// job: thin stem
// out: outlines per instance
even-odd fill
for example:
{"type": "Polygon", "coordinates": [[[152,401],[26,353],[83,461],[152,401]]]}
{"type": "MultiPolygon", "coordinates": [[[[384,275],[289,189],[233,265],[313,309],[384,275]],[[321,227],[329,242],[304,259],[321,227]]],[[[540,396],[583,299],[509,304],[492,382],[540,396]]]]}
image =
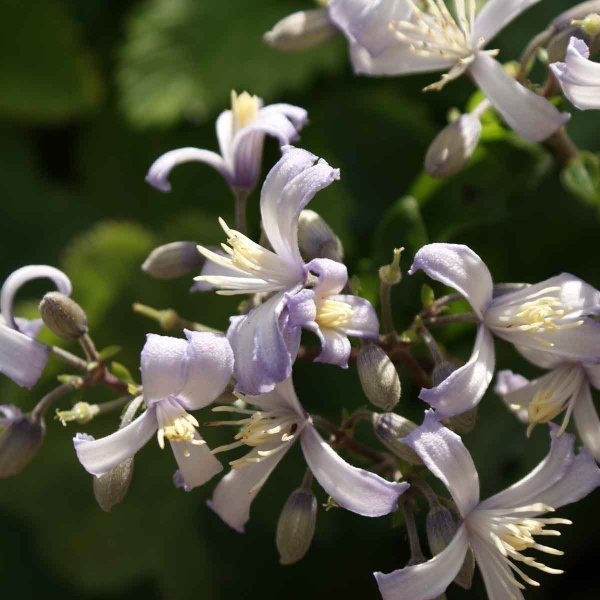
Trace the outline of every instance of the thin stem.
{"type": "Polygon", "coordinates": [[[312,471],[308,468],[307,467],[305,474],[304,474],[301,486],[304,490],[309,491],[311,491],[314,477],[313,476],[312,471]]]}
{"type": "Polygon", "coordinates": [[[407,479],[413,489],[418,491],[424,496],[431,508],[439,506],[440,502],[438,496],[428,484],[417,476],[409,476],[407,479]]]}
{"type": "Polygon", "coordinates": [[[88,333],[84,333],[78,340],[87,357],[89,362],[99,362],[100,358],[94,343],[88,333]]]}
{"type": "Polygon", "coordinates": [[[127,395],[116,399],[99,404],[97,404],[99,410],[98,414],[105,414],[119,410],[120,410],[131,400],[131,396],[127,395]]]}
{"type": "Polygon", "coordinates": [[[435,364],[438,365],[445,360],[437,343],[431,334],[426,327],[422,326],[417,331],[417,332],[427,347],[430,353],[435,364]]]}
{"type": "Polygon", "coordinates": [[[402,495],[400,503],[404,515],[405,525],[408,537],[411,554],[410,564],[415,565],[424,562],[426,559],[422,551],[413,510],[410,503],[411,501],[402,495]]]}
{"type": "Polygon", "coordinates": [[[432,327],[458,323],[475,323],[479,321],[479,319],[475,313],[457,313],[450,315],[446,315],[438,317],[432,317],[423,319],[423,324],[427,326],[432,327]]]}
{"type": "Polygon", "coordinates": [[[138,396],[132,400],[122,416],[120,426],[121,428],[131,423],[134,419],[135,415],[141,406],[143,402],[143,396],[138,396]]]}
{"type": "Polygon", "coordinates": [[[529,43],[521,56],[519,71],[517,77],[518,82],[523,83],[527,77],[531,69],[535,55],[541,46],[545,44],[552,38],[555,33],[555,28],[552,26],[536,35],[529,43]]]}
{"type": "Polygon", "coordinates": [[[77,369],[85,372],[87,369],[88,363],[84,360],[61,348],[56,346],[48,346],[50,352],[71,366],[77,369]]]}
{"type": "Polygon", "coordinates": [[[235,200],[235,216],[236,230],[245,235],[247,230],[246,208],[248,195],[249,195],[249,190],[238,188],[232,189],[235,200]]]}
{"type": "Polygon", "coordinates": [[[566,131],[565,127],[561,127],[555,134],[543,142],[543,144],[553,155],[560,170],[566,167],[572,158],[574,158],[578,155],[579,151],[568,135],[566,131]]]}
{"type": "Polygon", "coordinates": [[[54,389],[40,400],[31,413],[33,419],[40,419],[44,417],[48,409],[53,403],[67,394],[75,390],[77,386],[72,382],[67,382],[54,389]]]}
{"type": "Polygon", "coordinates": [[[422,318],[437,314],[441,308],[458,301],[464,300],[464,298],[461,294],[457,293],[453,293],[445,296],[443,296],[436,300],[429,306],[427,308],[420,312],[418,316],[422,318]]]}
{"type": "Polygon", "coordinates": [[[132,306],[134,312],[141,315],[158,322],[162,329],[166,331],[176,331],[180,332],[184,329],[201,332],[218,333],[223,333],[222,331],[206,326],[202,324],[190,321],[179,316],[175,310],[171,309],[160,310],[149,306],[138,303],[134,303],[132,306]]]}
{"type": "Polygon", "coordinates": [[[380,298],[381,310],[383,333],[387,335],[396,331],[395,329],[392,312],[391,301],[391,292],[392,286],[387,282],[381,279],[380,288],[380,298]]]}
{"type": "Polygon", "coordinates": [[[341,423],[340,429],[345,430],[350,429],[362,420],[371,422],[375,413],[371,411],[363,410],[357,410],[349,416],[346,420],[341,423]]]}

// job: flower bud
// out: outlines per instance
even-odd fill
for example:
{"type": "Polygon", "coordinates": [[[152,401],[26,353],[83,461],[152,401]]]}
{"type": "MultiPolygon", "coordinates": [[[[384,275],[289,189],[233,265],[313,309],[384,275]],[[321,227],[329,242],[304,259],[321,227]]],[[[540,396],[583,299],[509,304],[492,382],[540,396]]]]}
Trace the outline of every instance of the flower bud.
{"type": "Polygon", "coordinates": [[[328,11],[324,8],[315,9],[296,12],[282,19],[268,32],[263,37],[267,44],[278,50],[293,52],[306,50],[320,45],[339,32],[329,18],[328,11]]]}
{"type": "Polygon", "coordinates": [[[103,511],[108,512],[116,505],[120,503],[126,497],[133,474],[134,464],[134,458],[128,458],[115,467],[111,470],[98,477],[94,477],[93,482],[93,489],[96,500],[103,511]]]}
{"type": "Polygon", "coordinates": [[[466,412],[444,420],[442,422],[446,427],[461,435],[471,432],[475,428],[478,412],[478,408],[476,405],[474,408],[466,412]]]}
{"type": "Polygon", "coordinates": [[[593,17],[593,13],[597,13],[600,12],[600,0],[589,0],[586,2],[579,3],[557,16],[552,22],[552,27],[558,32],[568,29],[573,25],[573,21],[578,20],[585,20],[589,16],[593,17]]]}
{"type": "Polygon", "coordinates": [[[391,286],[400,283],[402,275],[400,267],[400,261],[401,255],[405,248],[397,248],[393,250],[393,258],[392,263],[382,266],[379,270],[379,276],[381,281],[391,286]]]}
{"type": "Polygon", "coordinates": [[[23,471],[37,453],[43,441],[45,430],[45,426],[41,417],[35,417],[31,414],[22,415],[18,409],[14,408],[14,417],[0,420],[6,425],[0,436],[0,479],[16,475],[23,471]]]}
{"type": "Polygon", "coordinates": [[[343,260],[344,250],[341,242],[323,218],[317,213],[311,210],[303,210],[300,214],[298,226],[298,242],[301,254],[306,261],[309,261],[316,258],[328,258],[340,262],[343,260]]]}
{"type": "Polygon", "coordinates": [[[455,371],[457,367],[444,359],[443,359],[438,362],[436,362],[431,376],[432,378],[432,385],[435,387],[439,385],[444,381],[455,371]]]}
{"type": "Polygon", "coordinates": [[[313,540],[316,525],[317,507],[317,501],[313,493],[308,489],[301,487],[294,491],[287,500],[279,518],[276,535],[276,544],[280,557],[280,564],[289,565],[298,562],[307,552],[313,540]]]}
{"type": "Polygon", "coordinates": [[[579,26],[585,34],[593,37],[600,33],[600,15],[594,13],[587,15],[584,19],[578,20],[574,19],[572,22],[572,25],[579,26]]]}
{"type": "Polygon", "coordinates": [[[77,303],[67,296],[59,292],[50,292],[44,296],[39,306],[39,310],[42,318],[46,326],[61,339],[70,340],[76,340],[82,337],[88,330],[87,317],[84,311],[77,303]]]}
{"type": "Polygon", "coordinates": [[[72,410],[64,411],[56,410],[56,418],[60,421],[63,426],[66,426],[68,422],[76,421],[80,424],[88,424],[94,417],[100,413],[100,407],[96,404],[91,405],[85,402],[79,402],[72,406],[72,410]]]}
{"type": "Polygon", "coordinates": [[[197,244],[194,242],[180,241],[163,245],[158,247],[153,250],[144,262],[141,267],[143,271],[154,278],[166,280],[176,278],[197,270],[203,265],[203,258],[197,249],[197,244]]]}
{"type": "Polygon", "coordinates": [[[401,394],[401,383],[396,369],[389,357],[379,346],[368,342],[360,349],[357,359],[357,367],[360,380],[364,393],[372,404],[386,411],[392,411],[399,401],[401,394]]]}
{"type": "Polygon", "coordinates": [[[388,413],[378,414],[374,413],[372,421],[374,432],[379,441],[398,457],[407,462],[414,465],[419,465],[423,464],[419,456],[407,445],[401,442],[401,439],[407,436],[418,427],[415,423],[395,413],[388,413]]]}
{"type": "Polygon", "coordinates": [[[455,121],[444,128],[437,136],[429,147],[425,160],[425,168],[432,177],[441,178],[448,177],[456,174],[462,170],[476,148],[481,134],[482,127],[479,118],[472,114],[464,114],[455,121]]]}

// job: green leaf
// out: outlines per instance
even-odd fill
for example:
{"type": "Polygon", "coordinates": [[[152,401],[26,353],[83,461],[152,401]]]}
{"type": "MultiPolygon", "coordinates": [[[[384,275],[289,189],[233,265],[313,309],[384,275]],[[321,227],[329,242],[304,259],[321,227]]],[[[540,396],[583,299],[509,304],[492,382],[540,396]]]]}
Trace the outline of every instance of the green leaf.
{"type": "Polygon", "coordinates": [[[138,126],[170,125],[184,116],[202,118],[212,111],[226,108],[231,89],[255,93],[269,101],[277,99],[282,91],[301,91],[317,76],[345,66],[347,60],[344,40],[334,41],[307,52],[292,54],[277,52],[263,42],[262,37],[278,20],[299,9],[297,3],[290,0],[255,0],[250,10],[247,0],[229,0],[225,2],[199,2],[195,0],[147,0],[134,11],[129,22],[126,41],[121,56],[118,80],[122,96],[122,106],[129,119],[138,126]]]}
{"type": "Polygon", "coordinates": [[[0,96],[0,114],[13,118],[46,123],[58,122],[88,112],[97,106],[101,97],[102,85],[99,73],[90,54],[85,47],[79,30],[61,2],[54,0],[34,0],[28,3],[17,0],[5,0],[2,5],[2,17],[0,21],[0,53],[3,59],[0,63],[0,77],[2,92],[0,96]]]}
{"type": "Polygon", "coordinates": [[[435,295],[433,290],[429,285],[424,284],[421,289],[421,300],[423,308],[427,308],[433,303],[435,299],[435,295]]]}
{"type": "Polygon", "coordinates": [[[561,179],[564,186],[568,191],[581,200],[592,205],[600,206],[600,157],[590,152],[581,152],[570,160],[568,164],[561,173],[561,179]]]}
{"type": "Polygon", "coordinates": [[[122,348],[121,346],[114,345],[108,346],[99,352],[99,356],[100,360],[105,361],[115,356],[121,352],[122,348]]]}
{"type": "Polygon", "coordinates": [[[110,366],[110,371],[114,376],[127,383],[135,385],[135,381],[132,376],[128,368],[120,363],[113,361],[110,366]]]}

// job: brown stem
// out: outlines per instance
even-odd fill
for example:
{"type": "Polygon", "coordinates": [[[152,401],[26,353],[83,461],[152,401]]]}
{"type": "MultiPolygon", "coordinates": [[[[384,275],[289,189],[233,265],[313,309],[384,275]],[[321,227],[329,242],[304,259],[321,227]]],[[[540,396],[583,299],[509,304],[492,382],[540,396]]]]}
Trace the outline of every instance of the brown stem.
{"type": "Polygon", "coordinates": [[[561,127],[555,134],[543,142],[544,146],[553,154],[559,169],[564,169],[568,164],[571,159],[577,156],[579,152],[578,149],[567,134],[565,127],[561,127]]]}
{"type": "Polygon", "coordinates": [[[438,317],[432,317],[421,320],[426,327],[433,327],[459,323],[474,323],[479,321],[478,317],[473,313],[456,313],[451,315],[445,315],[438,317]]]}

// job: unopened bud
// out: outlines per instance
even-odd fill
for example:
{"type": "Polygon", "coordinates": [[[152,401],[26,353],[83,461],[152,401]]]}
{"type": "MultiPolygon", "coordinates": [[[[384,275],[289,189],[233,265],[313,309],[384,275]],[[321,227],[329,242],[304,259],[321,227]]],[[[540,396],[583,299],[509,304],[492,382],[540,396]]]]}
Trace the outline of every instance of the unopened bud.
{"type": "Polygon", "coordinates": [[[446,360],[442,359],[441,361],[436,363],[431,375],[433,387],[437,387],[439,385],[449,377],[457,368],[456,366],[446,360]]]}
{"type": "Polygon", "coordinates": [[[120,503],[126,497],[133,474],[134,464],[134,458],[128,458],[106,473],[98,477],[94,477],[93,484],[94,495],[100,507],[103,511],[108,512],[116,505],[120,503]]]}
{"type": "Polygon", "coordinates": [[[39,305],[39,310],[42,318],[46,326],[61,339],[70,340],[76,340],[82,337],[88,330],[87,317],[84,311],[77,303],[67,296],[59,292],[50,292],[45,295],[39,305]]]}
{"type": "Polygon", "coordinates": [[[301,254],[306,261],[309,261],[316,258],[328,258],[340,262],[343,260],[344,252],[342,243],[322,217],[317,213],[311,210],[303,210],[300,214],[298,226],[298,242],[301,254]]]}
{"type": "Polygon", "coordinates": [[[472,155],[478,144],[482,129],[479,117],[472,114],[464,114],[455,121],[444,128],[436,137],[428,149],[425,160],[425,168],[432,177],[441,178],[448,177],[456,174],[462,170],[472,155]]]}
{"type": "Polygon", "coordinates": [[[449,418],[442,421],[445,426],[455,432],[461,435],[471,432],[475,428],[478,412],[478,408],[476,405],[475,407],[461,414],[449,418]]]}
{"type": "Polygon", "coordinates": [[[579,26],[584,33],[590,36],[597,36],[600,32],[600,15],[594,13],[589,15],[583,19],[579,20],[575,19],[571,22],[572,25],[579,26]]]}
{"type": "Polygon", "coordinates": [[[280,20],[270,31],[264,34],[264,40],[272,47],[278,50],[293,52],[303,51],[320,45],[339,32],[330,19],[326,8],[318,8],[294,13],[280,20]]]}
{"type": "Polygon", "coordinates": [[[600,0],[588,0],[588,1],[577,4],[561,14],[554,19],[551,24],[555,31],[560,32],[571,27],[573,25],[573,21],[585,20],[588,16],[593,16],[593,13],[597,13],[600,12],[600,0]]]}
{"type": "Polygon", "coordinates": [[[153,250],[144,262],[141,267],[143,271],[154,278],[166,280],[176,278],[197,270],[201,267],[204,261],[202,256],[198,251],[196,242],[179,241],[163,245],[158,247],[153,250]]]}
{"type": "Polygon", "coordinates": [[[94,417],[100,413],[100,409],[98,405],[95,404],[91,405],[85,402],[78,402],[73,406],[71,410],[63,411],[56,410],[56,418],[61,422],[63,426],[66,426],[68,422],[76,421],[80,424],[88,424],[94,417]]]}
{"type": "Polygon", "coordinates": [[[6,426],[0,435],[0,479],[16,475],[23,471],[37,453],[43,441],[45,430],[45,426],[43,420],[30,414],[23,415],[15,408],[15,417],[6,419],[6,426]]]}
{"type": "Polygon", "coordinates": [[[402,275],[400,268],[400,261],[401,255],[405,248],[393,249],[393,259],[390,264],[382,266],[379,270],[379,276],[381,281],[391,286],[400,283],[402,275]]]}
{"type": "Polygon", "coordinates": [[[395,413],[374,414],[372,420],[374,432],[379,441],[398,457],[407,462],[414,465],[419,465],[423,464],[420,458],[413,449],[401,441],[419,426],[415,423],[395,413]]]}
{"type": "Polygon", "coordinates": [[[396,369],[389,357],[377,344],[367,343],[360,349],[357,359],[357,367],[360,380],[364,393],[371,403],[384,410],[390,411],[397,405],[401,395],[401,383],[396,369]]]}
{"type": "Polygon", "coordinates": [[[429,545],[431,551],[434,556],[439,554],[448,546],[455,534],[457,529],[457,524],[451,510],[439,504],[430,509],[426,519],[426,532],[429,545]]]}
{"type": "Polygon", "coordinates": [[[276,544],[280,557],[280,564],[289,565],[298,562],[307,552],[313,540],[316,525],[317,507],[317,501],[313,493],[308,489],[301,487],[294,491],[287,500],[279,518],[276,535],[276,544]]]}

